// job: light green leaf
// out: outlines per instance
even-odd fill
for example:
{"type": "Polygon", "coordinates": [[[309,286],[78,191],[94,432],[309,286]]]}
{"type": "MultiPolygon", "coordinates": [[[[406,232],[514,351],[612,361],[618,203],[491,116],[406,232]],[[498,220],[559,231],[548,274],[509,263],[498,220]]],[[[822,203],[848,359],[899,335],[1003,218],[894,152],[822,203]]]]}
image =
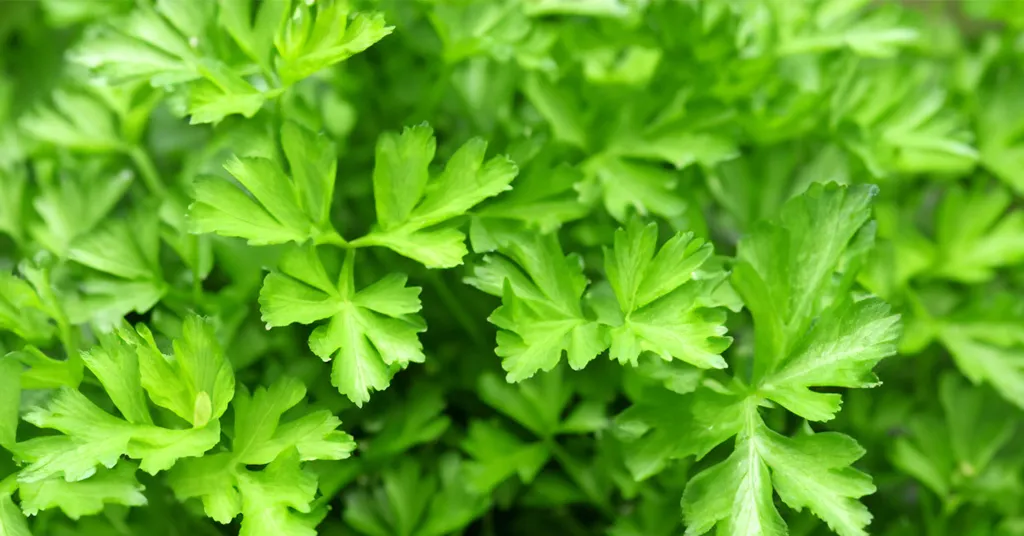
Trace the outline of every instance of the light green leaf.
{"type": "Polygon", "coordinates": [[[772,482],[783,502],[793,509],[807,508],[841,536],[862,536],[868,533],[863,529],[871,522],[871,513],[856,499],[874,492],[875,488],[869,476],[850,466],[866,452],[851,438],[841,434],[829,432],[787,438],[765,428],[758,442],[758,451],[772,471],[772,482]]]}
{"type": "Polygon", "coordinates": [[[677,174],[649,164],[633,162],[618,158],[607,156],[591,162],[586,171],[597,179],[606,210],[618,221],[626,221],[632,211],[643,216],[651,214],[673,219],[683,214],[687,209],[687,202],[678,195],[675,190],[678,179],[677,174]]]}
{"type": "Polygon", "coordinates": [[[147,499],[142,493],[144,488],[135,478],[135,467],[129,463],[121,463],[114,469],[105,469],[85,480],[70,482],[58,477],[29,483],[22,483],[20,487],[21,506],[24,512],[30,516],[42,511],[58,507],[69,517],[76,520],[84,516],[99,514],[107,504],[118,504],[126,506],[142,506],[147,504],[147,499]]]}
{"type": "Polygon", "coordinates": [[[121,336],[134,347],[139,356],[142,384],[154,403],[170,410],[195,427],[202,427],[223,414],[234,394],[235,384],[234,374],[214,333],[212,324],[195,315],[190,315],[184,320],[181,337],[173,341],[173,358],[162,353],[147,326],[139,324],[136,334],[124,328],[120,332],[121,336]]]}
{"type": "Polygon", "coordinates": [[[252,13],[253,4],[247,1],[233,0],[218,0],[218,21],[228,32],[243,51],[259,65],[269,67],[271,59],[270,55],[274,42],[274,37],[284,21],[290,2],[282,1],[260,3],[254,20],[252,13]]]}
{"type": "Polygon", "coordinates": [[[21,510],[12,500],[9,494],[0,494],[0,536],[32,536],[25,517],[21,510]]]}
{"type": "Polygon", "coordinates": [[[704,534],[717,525],[720,533],[730,535],[760,535],[785,536],[788,531],[773,502],[772,489],[776,490],[784,503],[798,511],[805,507],[828,524],[831,529],[842,536],[867,536],[864,528],[872,519],[867,510],[857,499],[875,491],[869,477],[849,466],[864,454],[864,450],[849,437],[835,433],[808,434],[789,439],[768,429],[756,414],[756,407],[747,405],[747,423],[737,439],[734,452],[728,459],[700,473],[688,483],[683,500],[683,508],[688,526],[687,535],[704,534]]]}
{"type": "Polygon", "coordinates": [[[584,116],[577,103],[565,91],[546,79],[541,75],[530,73],[523,82],[523,92],[540,114],[548,123],[555,139],[575,147],[585,150],[588,145],[584,116]]]}
{"type": "Polygon", "coordinates": [[[8,357],[17,360],[27,367],[21,374],[22,389],[54,389],[66,386],[77,388],[83,378],[84,367],[82,361],[74,359],[67,359],[59,360],[51,358],[33,346],[26,346],[23,350],[9,353],[8,357]]]}
{"type": "Polygon", "coordinates": [[[316,536],[317,532],[308,522],[295,514],[295,512],[308,513],[317,490],[317,480],[313,474],[301,468],[298,455],[293,449],[281,454],[263,470],[258,472],[244,471],[238,473],[238,486],[242,499],[242,512],[243,520],[239,536],[316,536]]]}
{"type": "Polygon", "coordinates": [[[322,411],[309,412],[298,418],[281,423],[282,415],[302,401],[306,392],[305,386],[295,378],[285,378],[273,384],[269,389],[259,388],[251,396],[241,391],[235,399],[235,434],[232,446],[233,455],[237,463],[260,465],[270,463],[286,450],[295,448],[301,460],[325,459],[334,460],[347,458],[354,448],[351,437],[337,429],[341,422],[328,412],[322,411]]]}
{"type": "Polygon", "coordinates": [[[495,293],[501,287],[502,304],[488,319],[499,328],[496,353],[501,357],[508,381],[517,382],[533,376],[538,370],[549,371],[557,365],[564,351],[573,369],[582,369],[607,347],[605,327],[587,317],[580,302],[588,284],[578,259],[564,256],[556,235],[526,235],[514,233],[502,238],[499,250],[505,257],[485,257],[483,265],[476,267],[467,282],[486,292],[495,293]]]}
{"type": "Polygon", "coordinates": [[[478,204],[507,190],[519,169],[506,157],[497,156],[485,161],[486,143],[477,137],[468,141],[453,154],[442,173],[431,179],[429,165],[433,158],[436,144],[430,126],[421,125],[405,129],[401,135],[389,133],[381,136],[378,141],[374,171],[374,194],[380,228],[355,242],[388,247],[431,268],[443,268],[459,265],[466,252],[463,233],[452,228],[430,229],[463,215],[478,204]]]}
{"type": "Polygon", "coordinates": [[[413,362],[423,362],[424,356],[417,334],[426,328],[417,313],[420,309],[419,287],[405,287],[406,279],[404,275],[392,274],[358,291],[354,286],[355,250],[348,249],[337,284],[331,283],[314,247],[291,249],[282,259],[278,270],[267,276],[260,294],[261,311],[264,322],[273,327],[297,323],[307,324],[329,318],[329,324],[318,326],[310,336],[309,343],[314,353],[325,361],[333,360],[331,382],[358,406],[370,399],[370,391],[386,389],[393,373],[413,362]]]}
{"type": "Polygon", "coordinates": [[[56,429],[67,435],[46,436],[34,438],[18,444],[15,451],[18,457],[30,463],[19,473],[18,480],[24,483],[36,482],[59,476],[70,482],[83,480],[96,473],[98,466],[112,468],[127,451],[133,432],[133,426],[105,412],[99,408],[78,391],[63,387],[50,401],[46,408],[34,408],[23,417],[26,421],[39,427],[56,429]]]}
{"type": "Polygon", "coordinates": [[[799,341],[791,354],[758,388],[761,393],[805,419],[820,421],[832,419],[840,408],[841,398],[839,394],[813,391],[810,387],[845,387],[850,388],[873,387],[879,383],[871,369],[882,359],[896,352],[896,343],[900,333],[899,315],[890,314],[889,306],[875,297],[855,302],[842,300],[829,309],[799,341]]]}
{"type": "Polygon", "coordinates": [[[133,348],[112,334],[101,334],[100,339],[101,345],[81,354],[82,359],[91,372],[97,377],[104,389],[124,418],[134,424],[152,424],[152,419],[150,415],[141,381],[138,357],[133,348]]]}
{"type": "Polygon", "coordinates": [[[724,313],[700,308],[700,302],[706,292],[698,277],[697,269],[712,255],[711,245],[694,238],[693,233],[676,233],[656,254],[657,224],[644,225],[635,217],[622,229],[616,230],[613,249],[605,249],[605,271],[615,293],[623,318],[621,323],[611,329],[611,357],[622,362],[630,362],[635,365],[641,352],[650,350],[665,360],[680,359],[702,368],[725,368],[726,364],[720,354],[732,340],[725,335],[724,313]]]}
{"type": "MultiPolygon", "coordinates": [[[[324,134],[317,134],[292,122],[285,122],[281,132],[281,144],[296,186],[301,195],[301,203],[306,214],[310,216],[316,225],[322,228],[327,228],[331,225],[329,218],[337,171],[337,150],[333,142],[324,134]]],[[[270,9],[266,3],[260,11],[270,9]]]]}
{"type": "Polygon", "coordinates": [[[706,533],[717,525],[719,529],[715,533],[724,536],[786,536],[788,532],[784,522],[773,504],[772,483],[769,468],[758,452],[758,444],[755,438],[741,436],[736,442],[735,449],[729,458],[719,464],[701,472],[688,482],[683,498],[683,511],[687,526],[686,536],[694,536],[706,533]]]}
{"type": "Polygon", "coordinates": [[[771,372],[790,351],[797,340],[819,313],[845,248],[870,215],[870,200],[878,188],[868,185],[845,186],[812,184],[806,193],[790,200],[783,208],[777,223],[761,223],[755,231],[739,242],[737,257],[739,262],[734,268],[731,281],[753,315],[756,331],[755,381],[771,372]]]}
{"type": "Polygon", "coordinates": [[[382,13],[353,13],[347,1],[321,0],[312,11],[306,2],[296,2],[294,11],[280,28],[274,40],[279,57],[276,65],[278,73],[286,84],[291,84],[363,51],[390,34],[393,28],[386,25],[382,13]]]}
{"type": "Polygon", "coordinates": [[[21,375],[23,367],[10,356],[0,356],[0,447],[10,450],[16,442],[18,424],[20,417],[21,389],[21,375]]]}
{"type": "Polygon", "coordinates": [[[170,468],[179,458],[203,455],[219,441],[219,426],[216,421],[207,427],[181,430],[166,429],[146,424],[130,424],[103,411],[78,391],[63,387],[45,408],[35,408],[25,415],[25,420],[39,427],[58,430],[66,435],[37,437],[15,445],[16,455],[30,464],[18,474],[19,481],[25,483],[35,482],[59,476],[70,482],[84,480],[94,475],[99,466],[113,468],[124,455],[141,460],[141,469],[152,474],[170,468]]]}
{"type": "Polygon", "coordinates": [[[168,290],[160,265],[160,250],[159,221],[156,211],[148,207],[138,210],[127,219],[111,220],[73,243],[68,252],[68,258],[106,275],[92,277],[83,282],[82,287],[86,294],[83,298],[71,302],[68,306],[70,320],[78,323],[90,321],[104,327],[111,327],[130,312],[145,313],[155,306],[168,290]]]}
{"type": "Polygon", "coordinates": [[[182,461],[168,475],[168,484],[173,490],[179,501],[197,497],[201,499],[207,516],[222,524],[227,524],[241,513],[241,496],[236,486],[236,467],[232,462],[232,453],[220,453],[182,461]]]}
{"type": "Polygon", "coordinates": [[[283,377],[268,388],[259,387],[252,395],[241,388],[234,399],[235,427],[230,451],[200,458],[187,459],[176,465],[169,475],[168,482],[178,499],[201,498],[207,515],[221,523],[227,523],[242,514],[242,533],[257,536],[283,534],[316,534],[307,519],[295,515],[289,508],[304,513],[310,513],[318,481],[315,474],[302,468],[300,462],[307,460],[340,460],[348,457],[355,447],[352,437],[337,429],[341,422],[327,410],[306,411],[297,417],[293,414],[306,395],[306,388],[298,379],[283,377]],[[270,464],[261,471],[252,471],[245,465],[259,465],[270,464]],[[287,411],[292,418],[281,419],[287,411]]]}
{"type": "Polygon", "coordinates": [[[26,133],[39,140],[56,146],[89,153],[104,153],[120,151],[126,148],[115,122],[115,114],[97,98],[85,92],[65,89],[59,89],[52,92],[53,107],[39,105],[20,118],[19,125],[26,133]]]}
{"type": "Polygon", "coordinates": [[[336,168],[336,148],[328,140],[289,122],[282,129],[281,138],[290,169],[290,178],[276,161],[259,156],[233,157],[224,167],[245,190],[240,189],[221,179],[210,177],[200,178],[194,185],[194,202],[189,208],[188,222],[193,233],[212,233],[247,239],[250,244],[261,245],[291,242],[302,243],[325,234],[334,234],[328,216],[332,200],[336,168]]]}
{"type": "Polygon", "coordinates": [[[55,331],[50,323],[48,311],[36,291],[30,283],[8,272],[0,272],[0,330],[13,333],[20,338],[28,342],[44,343],[52,337],[55,331]]]}

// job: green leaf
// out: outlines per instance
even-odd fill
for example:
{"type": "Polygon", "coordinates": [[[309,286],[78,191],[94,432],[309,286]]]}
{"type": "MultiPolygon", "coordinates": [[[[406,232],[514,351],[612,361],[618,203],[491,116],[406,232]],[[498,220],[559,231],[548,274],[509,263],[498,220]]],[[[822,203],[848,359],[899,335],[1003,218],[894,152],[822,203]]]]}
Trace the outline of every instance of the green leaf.
{"type": "Polygon", "coordinates": [[[583,114],[575,100],[562,89],[540,75],[530,74],[523,82],[523,91],[531,103],[549,124],[554,138],[559,141],[583,150],[587,148],[588,142],[583,114]]]}
{"type": "Polygon", "coordinates": [[[309,513],[317,488],[317,482],[314,475],[301,469],[297,453],[292,449],[281,454],[263,470],[258,472],[243,471],[238,474],[238,486],[242,499],[241,509],[243,520],[239,536],[315,536],[318,532],[308,522],[295,514],[295,512],[309,513]]]}
{"type": "Polygon", "coordinates": [[[741,431],[743,427],[743,405],[738,403],[736,394],[715,392],[708,389],[700,389],[685,397],[663,389],[646,388],[643,392],[643,397],[616,418],[618,431],[629,444],[623,455],[626,466],[637,481],[646,479],[664,470],[672,460],[694,455],[699,459],[716,447],[741,431]],[[681,414],[688,418],[681,419],[681,414]]]}
{"type": "Polygon", "coordinates": [[[699,309],[704,289],[698,278],[698,268],[712,255],[712,247],[690,233],[677,233],[656,252],[657,225],[653,223],[644,226],[635,217],[622,229],[616,230],[613,249],[605,249],[605,272],[614,291],[623,317],[622,323],[611,328],[611,358],[636,365],[642,351],[651,351],[666,360],[679,359],[702,368],[725,368],[726,364],[721,355],[732,339],[725,337],[724,316],[708,310],[699,309]]]}
{"type": "Polygon", "coordinates": [[[131,464],[123,463],[112,469],[105,469],[85,480],[72,482],[59,478],[54,478],[28,483],[23,483],[20,487],[21,507],[26,514],[33,516],[42,511],[59,507],[69,518],[77,520],[81,517],[99,514],[107,504],[118,504],[126,506],[142,506],[147,504],[147,498],[142,494],[143,486],[136,481],[135,474],[136,468],[131,464]]]}
{"type": "Polygon", "coordinates": [[[936,216],[936,230],[937,256],[930,272],[936,276],[967,283],[977,283],[991,279],[997,269],[1018,264],[1024,259],[1024,212],[1010,209],[1013,199],[1009,192],[1002,188],[986,189],[984,183],[968,192],[959,187],[950,187],[939,206],[936,216]]]}
{"type": "Polygon", "coordinates": [[[234,394],[235,386],[234,374],[214,333],[212,324],[195,315],[190,315],[184,320],[181,337],[173,341],[173,357],[165,355],[158,347],[151,333],[145,325],[138,325],[135,333],[123,328],[119,334],[134,347],[139,356],[141,383],[154,403],[173,412],[185,421],[196,427],[202,427],[224,414],[234,394]]]}
{"type": "Polygon", "coordinates": [[[459,265],[467,252],[464,243],[465,235],[452,228],[431,229],[465,214],[476,205],[509,189],[509,185],[519,170],[507,157],[497,156],[484,161],[487,144],[477,137],[468,141],[453,154],[440,174],[432,179],[428,168],[433,159],[436,144],[432,129],[425,124],[405,129],[400,136],[389,132],[378,139],[373,177],[375,199],[379,229],[356,241],[387,247],[402,255],[418,261],[430,268],[444,268],[459,265]]]}
{"type": "Polygon", "coordinates": [[[18,165],[12,169],[4,169],[0,166],[0,233],[4,233],[11,237],[15,242],[20,242],[26,232],[24,219],[25,211],[25,192],[28,181],[24,167],[18,165]]]}
{"type": "Polygon", "coordinates": [[[394,27],[387,26],[381,13],[353,13],[347,1],[326,0],[316,3],[314,11],[309,8],[310,4],[296,1],[294,11],[280,28],[274,40],[279,57],[276,63],[277,70],[285,84],[291,84],[363,51],[390,34],[394,27]]]}
{"type": "Polygon", "coordinates": [[[515,473],[525,485],[530,483],[550,456],[548,448],[541,443],[525,443],[496,423],[488,421],[471,421],[467,436],[460,446],[474,461],[465,463],[466,479],[470,487],[479,493],[490,493],[495,487],[515,473]]]}
{"type": "Polygon", "coordinates": [[[759,385],[759,392],[800,416],[810,420],[820,421],[832,419],[840,408],[841,398],[839,394],[815,392],[811,387],[842,387],[853,388],[872,387],[880,383],[871,370],[882,359],[896,352],[896,342],[900,333],[899,316],[890,314],[890,306],[875,298],[869,298],[856,302],[844,299],[837,302],[818,319],[815,324],[797,343],[792,353],[759,385]]]}
{"type": "Polygon", "coordinates": [[[599,17],[620,17],[628,15],[631,11],[628,3],[621,0],[585,0],[581,1],[567,0],[540,0],[528,3],[524,7],[524,11],[531,16],[566,15],[577,15],[599,17]]]}
{"type": "Polygon", "coordinates": [[[60,257],[66,256],[71,245],[77,242],[78,238],[96,227],[121,199],[133,181],[132,173],[126,171],[111,176],[95,165],[86,165],[79,168],[73,176],[56,181],[40,169],[36,169],[41,194],[33,200],[33,205],[42,220],[29,222],[29,234],[44,247],[60,257]]]}
{"type": "Polygon", "coordinates": [[[909,434],[896,440],[889,453],[893,464],[903,472],[914,477],[938,495],[951,508],[965,500],[978,503],[999,501],[1006,492],[988,483],[997,481],[1006,468],[1003,454],[1008,452],[1007,446],[1012,440],[1018,425],[1007,412],[1007,406],[988,389],[968,385],[956,373],[945,373],[939,381],[939,394],[943,414],[941,418],[933,412],[914,415],[908,424],[909,434]]]}
{"type": "Polygon", "coordinates": [[[1008,78],[999,80],[987,88],[981,88],[984,94],[978,97],[981,105],[977,119],[978,146],[982,165],[1000,179],[1019,193],[1024,192],[1024,176],[1021,172],[1021,165],[1024,161],[1024,147],[1020,143],[1019,137],[1024,125],[1020,119],[1023,109],[1021,102],[1013,95],[1020,80],[1008,78]]]}
{"type": "Polygon", "coordinates": [[[668,218],[675,218],[685,213],[689,204],[676,193],[677,174],[649,164],[639,163],[608,156],[592,161],[587,168],[588,173],[596,178],[606,210],[618,221],[625,222],[632,211],[643,216],[652,214],[668,218]]]}
{"type": "Polygon", "coordinates": [[[261,2],[253,18],[252,2],[235,0],[218,0],[218,21],[247,55],[259,65],[269,68],[275,35],[286,18],[289,2],[261,2]]]}
{"type": "Polygon", "coordinates": [[[540,437],[550,437],[558,432],[562,414],[567,407],[573,392],[571,387],[565,379],[560,367],[548,373],[514,386],[502,381],[497,375],[489,374],[482,375],[478,382],[477,388],[481,398],[484,402],[540,437]]]}
{"type": "Polygon", "coordinates": [[[68,251],[68,258],[105,275],[93,277],[82,283],[86,297],[69,304],[69,316],[73,322],[82,323],[90,320],[100,326],[111,327],[119,322],[120,318],[132,312],[145,313],[155,306],[170,288],[164,279],[159,259],[160,249],[159,222],[156,212],[140,209],[128,218],[109,221],[88,234],[77,239],[68,251]]]}
{"type": "MultiPolygon", "coordinates": [[[[580,195],[575,189],[576,184],[583,180],[582,172],[564,163],[552,166],[542,163],[530,166],[527,172],[516,179],[514,188],[504,193],[474,212],[480,219],[520,222],[542,233],[553,232],[565,223],[583,218],[589,213],[590,207],[579,199],[580,195]]],[[[475,218],[470,229],[471,242],[476,253],[488,250],[480,245],[479,236],[486,228],[475,218]]]]}
{"type": "Polygon", "coordinates": [[[605,327],[585,315],[581,300],[588,284],[577,258],[564,256],[556,235],[509,234],[500,245],[501,257],[485,257],[483,264],[476,267],[467,282],[488,293],[502,296],[502,305],[489,317],[489,321],[499,327],[497,353],[501,358],[509,382],[518,382],[530,377],[540,370],[549,371],[559,363],[564,351],[572,368],[578,370],[584,367],[607,347],[605,327]]]}
{"type": "Polygon", "coordinates": [[[1007,345],[999,344],[994,341],[988,341],[953,323],[943,324],[938,336],[954,359],[960,371],[969,379],[976,384],[984,382],[990,383],[1003,397],[1024,409],[1024,351],[1016,344],[1007,345]]]}
{"type": "Polygon", "coordinates": [[[127,421],[134,424],[153,424],[142,385],[138,357],[133,348],[112,334],[101,334],[100,339],[101,345],[81,354],[82,359],[90,371],[95,375],[114,404],[127,421]]]}
{"type": "Polygon", "coordinates": [[[314,247],[292,249],[282,258],[278,270],[268,275],[260,292],[260,302],[263,321],[273,328],[294,323],[310,324],[329,317],[329,324],[318,326],[309,337],[309,344],[314,353],[325,361],[333,360],[331,379],[340,392],[359,406],[370,399],[370,391],[386,389],[393,374],[410,363],[425,361],[417,334],[426,328],[417,313],[421,309],[418,287],[405,287],[406,276],[393,273],[365,288],[356,291],[354,279],[355,255],[353,249],[347,252],[337,284],[331,281],[314,247]]]}
{"type": "Polygon", "coordinates": [[[19,363],[9,356],[0,356],[0,447],[10,450],[16,442],[18,424],[19,420],[21,400],[21,375],[23,367],[19,363]]]}
{"type": "Polygon", "coordinates": [[[776,223],[761,223],[753,233],[740,241],[737,254],[738,262],[734,269],[731,281],[754,317],[756,336],[755,379],[759,379],[776,368],[820,311],[845,248],[870,215],[870,200],[878,189],[872,185],[845,186],[812,184],[807,192],[786,203],[776,223]]]}
{"type": "MultiPolygon", "coordinates": [[[[293,242],[302,243],[327,231],[329,226],[324,217],[324,204],[329,206],[331,190],[322,184],[314,186],[314,181],[333,184],[333,168],[328,164],[312,164],[305,153],[294,149],[296,126],[286,126],[285,131],[290,150],[286,152],[296,178],[290,178],[277,162],[263,157],[233,157],[224,167],[245,190],[240,189],[218,178],[208,177],[199,179],[194,186],[195,201],[189,209],[190,230],[195,233],[215,233],[225,236],[245,238],[252,246],[293,242]],[[311,164],[322,168],[314,171],[324,177],[309,177],[311,164]]],[[[332,156],[317,154],[318,159],[333,160],[333,147],[329,144],[318,144],[317,152],[324,151],[332,156]]]]}
{"type": "Polygon", "coordinates": [[[857,499],[875,491],[869,477],[849,466],[864,454],[864,450],[849,437],[834,433],[810,434],[789,438],[779,435],[766,427],[752,406],[748,406],[748,421],[737,440],[734,452],[728,459],[700,473],[688,483],[683,500],[683,509],[688,525],[687,534],[702,535],[717,525],[721,533],[731,535],[784,535],[788,533],[786,525],[773,504],[772,488],[776,490],[784,503],[798,511],[805,507],[828,524],[831,529],[842,536],[863,536],[868,533],[863,528],[871,521],[871,515],[857,499]]]}
{"type": "Polygon", "coordinates": [[[317,486],[316,476],[302,467],[299,462],[311,460],[338,460],[347,458],[356,447],[350,435],[336,429],[342,423],[328,411],[297,408],[306,395],[305,385],[293,378],[283,377],[268,388],[258,388],[251,395],[242,388],[236,395],[233,404],[235,416],[234,432],[230,451],[182,461],[170,473],[167,481],[179,499],[198,498],[202,500],[206,514],[220,523],[227,523],[242,514],[242,533],[257,536],[279,534],[315,534],[314,530],[289,509],[309,514],[317,486]],[[252,471],[245,466],[268,465],[261,471],[252,471]]]}
{"type": "Polygon", "coordinates": [[[203,428],[175,430],[142,424],[130,424],[103,411],[78,391],[66,387],[61,389],[45,408],[37,407],[24,416],[25,420],[39,427],[58,430],[66,435],[36,437],[15,445],[16,455],[30,464],[18,474],[19,481],[25,483],[36,482],[59,476],[70,482],[84,480],[95,474],[99,465],[112,469],[123,455],[142,460],[141,469],[152,474],[170,468],[179,458],[202,455],[217,443],[221,429],[216,421],[203,428]]]}
{"type": "Polygon", "coordinates": [[[417,445],[434,442],[448,430],[451,424],[451,418],[443,414],[445,407],[445,401],[438,387],[419,383],[413,385],[404,403],[392,405],[384,415],[384,428],[372,438],[366,446],[360,446],[361,455],[371,460],[387,459],[398,455],[417,445]]]}
{"type": "Polygon", "coordinates": [[[0,272],[0,330],[13,333],[25,341],[43,343],[49,340],[54,335],[54,329],[50,322],[48,309],[30,283],[8,272],[0,272]]]}
{"type": "Polygon", "coordinates": [[[0,536],[32,536],[28,526],[26,518],[20,509],[12,500],[10,494],[0,493],[0,536]]]}
{"type": "Polygon", "coordinates": [[[361,489],[348,494],[345,501],[346,506],[343,515],[345,522],[361,534],[369,536],[386,536],[396,534],[414,534],[418,536],[439,536],[458,532],[486,510],[489,504],[486,496],[474,494],[465,489],[458,457],[448,456],[440,461],[440,479],[436,473],[425,473],[414,459],[404,458],[384,471],[381,487],[369,490],[361,489]]]}
{"type": "Polygon", "coordinates": [[[143,80],[154,86],[167,88],[178,93],[180,111],[192,114],[191,123],[216,123],[233,114],[252,117],[268,97],[217,57],[218,48],[216,36],[208,33],[214,18],[214,3],[190,0],[157,2],[156,8],[141,5],[127,16],[91,34],[74,48],[71,55],[73,59],[114,84],[130,83],[143,80]]]}
{"type": "Polygon", "coordinates": [[[22,129],[38,140],[57,146],[84,152],[99,153],[115,152],[125,149],[126,145],[122,140],[115,122],[115,116],[112,111],[94,96],[82,91],[59,89],[52,93],[53,107],[39,105],[21,118],[18,124],[22,129]]]}

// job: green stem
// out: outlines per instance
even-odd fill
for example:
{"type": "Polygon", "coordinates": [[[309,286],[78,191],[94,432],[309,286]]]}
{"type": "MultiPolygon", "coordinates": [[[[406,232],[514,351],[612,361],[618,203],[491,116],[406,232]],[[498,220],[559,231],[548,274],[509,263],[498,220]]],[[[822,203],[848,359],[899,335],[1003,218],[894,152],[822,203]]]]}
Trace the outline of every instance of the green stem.
{"type": "Polygon", "coordinates": [[[150,192],[155,195],[162,195],[166,192],[166,188],[161,179],[154,163],[145,150],[137,144],[128,149],[128,154],[137,168],[142,178],[150,192]]]}
{"type": "Polygon", "coordinates": [[[44,269],[40,271],[42,279],[37,289],[47,306],[48,312],[57,325],[61,343],[66,355],[67,359],[72,361],[80,359],[78,337],[63,308],[61,303],[53,292],[48,269],[44,269]]]}
{"type": "Polygon", "coordinates": [[[203,282],[198,268],[200,264],[201,246],[200,241],[202,238],[198,236],[191,236],[190,238],[195,265],[192,269],[192,292],[194,304],[197,306],[201,303],[203,296],[203,282]]]}
{"type": "Polygon", "coordinates": [[[331,228],[331,229],[324,231],[319,235],[314,238],[314,245],[333,245],[340,248],[359,247],[357,246],[353,246],[354,242],[346,241],[335,229],[331,228]]]}

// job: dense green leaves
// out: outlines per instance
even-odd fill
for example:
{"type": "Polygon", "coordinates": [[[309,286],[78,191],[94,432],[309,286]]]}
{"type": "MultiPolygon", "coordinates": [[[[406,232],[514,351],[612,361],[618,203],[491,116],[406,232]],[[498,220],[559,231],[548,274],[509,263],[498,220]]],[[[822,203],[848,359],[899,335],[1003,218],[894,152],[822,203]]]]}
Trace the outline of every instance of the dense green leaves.
{"type": "Polygon", "coordinates": [[[385,0],[42,0],[0,4],[0,536],[215,536],[606,534],[614,536],[817,535],[1019,536],[1024,533],[1024,462],[1020,421],[1024,404],[1024,226],[1021,219],[1021,20],[1010,3],[982,0],[927,6],[895,0],[477,0],[437,1],[385,0]]]}

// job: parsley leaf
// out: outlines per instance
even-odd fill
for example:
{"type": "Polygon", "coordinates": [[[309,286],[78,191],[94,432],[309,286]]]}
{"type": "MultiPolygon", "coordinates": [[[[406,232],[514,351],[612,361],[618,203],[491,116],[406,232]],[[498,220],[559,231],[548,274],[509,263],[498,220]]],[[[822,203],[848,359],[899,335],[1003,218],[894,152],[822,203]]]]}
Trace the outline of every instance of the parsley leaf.
{"type": "Polygon", "coordinates": [[[225,168],[245,190],[222,179],[202,176],[194,185],[195,202],[189,207],[190,230],[195,233],[216,233],[226,236],[246,238],[253,245],[279,244],[289,242],[301,243],[328,235],[336,235],[329,218],[337,167],[335,146],[325,136],[318,136],[293,123],[286,123],[281,132],[281,141],[290,170],[291,178],[277,161],[260,156],[234,157],[225,164],[225,168]]]}
{"type": "Polygon", "coordinates": [[[406,276],[393,273],[367,287],[357,290],[354,285],[355,251],[348,250],[336,282],[329,277],[315,248],[311,246],[289,250],[282,259],[278,270],[268,275],[260,292],[262,318],[270,328],[295,323],[309,324],[329,318],[329,324],[318,326],[309,337],[309,344],[314,353],[325,361],[333,360],[331,380],[341,393],[360,406],[370,398],[370,391],[386,389],[393,374],[412,362],[421,363],[425,358],[417,334],[426,328],[417,314],[421,307],[418,287],[405,287],[406,276]]]}
{"type": "Polygon", "coordinates": [[[579,258],[564,255],[556,235],[528,235],[513,233],[503,237],[498,250],[503,254],[485,257],[483,263],[475,268],[467,282],[485,292],[502,297],[502,304],[488,319],[499,328],[496,353],[500,356],[509,381],[518,382],[530,377],[540,370],[549,371],[558,364],[564,352],[572,369],[581,369],[607,348],[606,327],[586,315],[582,300],[587,284],[579,258]]]}
{"type": "Polygon", "coordinates": [[[258,388],[251,394],[242,389],[237,392],[232,404],[234,411],[234,434],[228,451],[182,461],[170,472],[169,483],[178,499],[201,498],[207,515],[220,523],[228,523],[237,516],[242,515],[242,534],[257,536],[277,534],[312,535],[317,533],[298,513],[309,513],[317,488],[317,479],[301,462],[312,460],[338,460],[347,458],[355,447],[352,437],[336,429],[342,423],[327,410],[301,409],[299,414],[291,410],[299,406],[306,393],[305,387],[297,379],[283,377],[267,388],[258,388]],[[247,466],[267,465],[257,472],[247,466]]]}
{"type": "Polygon", "coordinates": [[[698,269],[712,254],[712,247],[690,233],[675,235],[656,252],[657,224],[642,225],[638,219],[632,219],[625,229],[616,230],[613,249],[605,249],[605,271],[615,293],[622,316],[622,323],[610,329],[612,358],[635,365],[642,351],[652,351],[665,360],[680,359],[702,368],[725,368],[726,364],[721,354],[732,340],[725,336],[724,315],[699,308],[703,286],[698,279],[698,269]]]}
{"type": "Polygon", "coordinates": [[[450,226],[450,222],[486,199],[504,192],[518,172],[517,166],[506,157],[498,156],[484,161],[487,144],[479,138],[468,141],[453,154],[440,174],[432,178],[428,167],[434,158],[436,143],[432,129],[425,124],[405,129],[400,135],[391,133],[384,134],[378,139],[373,177],[375,203],[379,228],[352,243],[383,246],[432,268],[452,267],[460,264],[467,253],[464,234],[450,226]]]}

